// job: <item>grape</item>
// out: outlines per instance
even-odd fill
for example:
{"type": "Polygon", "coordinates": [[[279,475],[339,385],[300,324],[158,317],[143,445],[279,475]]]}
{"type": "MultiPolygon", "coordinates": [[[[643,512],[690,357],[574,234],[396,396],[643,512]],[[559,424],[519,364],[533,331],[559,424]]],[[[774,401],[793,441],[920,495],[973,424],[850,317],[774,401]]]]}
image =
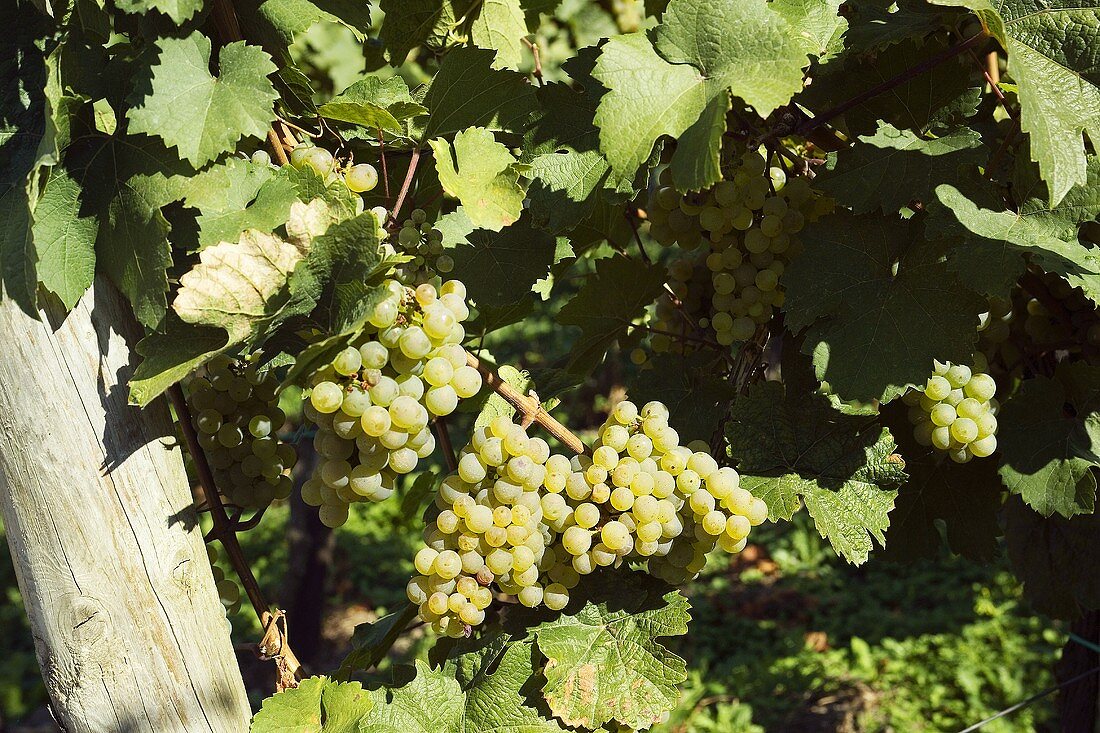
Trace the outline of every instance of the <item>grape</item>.
{"type": "Polygon", "coordinates": [[[368,192],[372,190],[377,186],[379,178],[378,173],[374,166],[369,164],[356,164],[348,169],[345,174],[345,180],[346,184],[350,190],[357,193],[368,192]]]}
{"type": "Polygon", "coordinates": [[[917,443],[947,452],[954,462],[965,463],[975,457],[982,458],[989,456],[996,448],[995,434],[997,427],[994,395],[996,388],[996,382],[982,370],[989,367],[983,356],[978,355],[974,368],[950,363],[933,362],[933,373],[922,391],[909,392],[902,399],[909,406],[909,419],[914,425],[914,438],[917,443]]]}
{"type": "Polygon", "coordinates": [[[337,384],[325,381],[315,386],[312,391],[310,397],[310,401],[313,407],[320,412],[326,414],[330,414],[339,409],[343,399],[343,392],[337,384]]]}

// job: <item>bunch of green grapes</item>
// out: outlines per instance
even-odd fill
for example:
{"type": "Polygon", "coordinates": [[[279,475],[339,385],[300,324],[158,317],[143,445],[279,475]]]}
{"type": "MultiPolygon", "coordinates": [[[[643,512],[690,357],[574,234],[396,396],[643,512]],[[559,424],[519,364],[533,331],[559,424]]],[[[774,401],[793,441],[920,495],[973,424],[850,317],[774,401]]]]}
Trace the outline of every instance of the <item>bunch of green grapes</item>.
{"type": "MultiPolygon", "coordinates": [[[[725,174],[725,179],[706,191],[680,194],[671,185],[665,170],[648,206],[651,236],[664,246],[677,245],[682,252],[669,266],[670,288],[678,303],[666,295],[657,306],[655,329],[676,334],[688,328],[714,333],[712,338],[724,346],[751,338],[759,325],[767,322],[785,299],[779,280],[791,258],[802,248],[796,236],[806,224],[831,209],[831,200],[817,196],[805,178],[788,179],[782,168],[768,168],[765,158],[755,150],[740,156],[725,174]],[[699,286],[703,280],[709,281],[700,293],[699,286]]],[[[661,333],[650,342],[655,351],[667,350],[674,338],[661,333]]]]}
{"type": "Polygon", "coordinates": [[[503,416],[476,432],[459,457],[458,470],[442,482],[436,501],[441,513],[425,532],[426,547],[415,556],[418,574],[407,587],[408,596],[439,632],[458,636],[482,620],[494,585],[528,607],[564,608],[581,578],[601,567],[649,561],[650,571],[668,579],[684,580],[699,572],[715,545],[732,554],[744,548],[751,527],[767,519],[767,505],[740,487],[736,470],[718,465],[708,452],[680,446],[677,432],[668,425],[668,411],[662,403],[650,402],[641,409],[626,401],[618,403],[602,429],[592,456],[567,457],[551,453],[544,440],[528,437],[525,429],[503,416]]]}
{"type": "Polygon", "coordinates": [[[313,476],[302,486],[303,501],[319,507],[321,522],[333,528],[346,522],[350,503],[358,501],[380,501],[392,494],[396,477],[414,471],[419,460],[433,453],[436,444],[428,423],[434,417],[453,413],[460,399],[474,396],[482,386],[481,374],[467,363],[467,355],[462,345],[465,335],[462,323],[469,315],[463,284],[450,280],[438,289],[428,282],[412,288],[388,279],[389,296],[375,307],[364,336],[339,352],[331,362],[313,374],[304,414],[318,427],[314,444],[321,459],[313,476]]]}
{"type": "MultiPolygon", "coordinates": [[[[359,194],[371,191],[377,186],[379,179],[377,170],[373,165],[366,163],[353,164],[349,161],[343,163],[336,160],[330,151],[308,140],[300,143],[292,150],[289,156],[290,164],[299,169],[309,168],[327,182],[341,176],[350,191],[359,194]]],[[[258,151],[253,157],[253,162],[265,162],[270,163],[270,159],[264,151],[258,151]]]]}
{"type": "Polygon", "coordinates": [[[292,445],[280,442],[276,433],[285,421],[285,415],[278,405],[278,381],[271,372],[261,373],[256,365],[218,356],[187,383],[188,401],[199,442],[213,471],[218,490],[239,507],[258,509],[276,500],[288,498],[292,490],[292,481],[288,474],[298,458],[292,445]]]}
{"type": "MultiPolygon", "coordinates": [[[[413,210],[397,232],[394,244],[387,244],[392,254],[405,254],[413,259],[396,267],[396,278],[405,285],[415,286],[451,272],[454,267],[453,258],[444,252],[442,232],[427,221],[427,214],[422,208],[413,210]]],[[[377,212],[381,222],[387,216],[385,209],[377,212]]]]}
{"type": "Polygon", "coordinates": [[[525,429],[502,415],[485,427],[476,429],[469,444],[459,453],[457,471],[443,480],[435,500],[440,514],[425,528],[425,546],[413,558],[418,575],[407,584],[408,599],[419,605],[420,615],[438,632],[457,637],[465,632],[466,627],[480,624],[493,597],[490,585],[517,596],[523,605],[534,606],[544,603],[555,610],[563,607],[568,599],[566,588],[547,582],[542,571],[547,562],[548,545],[554,537],[545,522],[543,503],[551,475],[548,466],[557,466],[556,476],[561,476],[561,463],[568,467],[568,459],[551,453],[544,439],[528,437],[525,429]]]}
{"type": "Polygon", "coordinates": [[[947,452],[952,460],[958,463],[965,463],[975,457],[982,458],[989,456],[997,449],[997,415],[999,404],[995,397],[996,381],[987,373],[988,365],[984,356],[978,352],[973,369],[965,365],[935,362],[933,374],[928,380],[923,390],[911,390],[902,399],[909,407],[909,419],[914,425],[914,438],[919,444],[947,452]]]}
{"type": "Polygon", "coordinates": [[[594,565],[608,564],[603,556],[609,551],[628,561],[647,561],[650,572],[671,582],[685,582],[702,570],[708,553],[717,546],[729,553],[738,553],[745,547],[750,528],[763,522],[769,514],[765,503],[740,487],[739,475],[732,467],[720,467],[701,440],[683,447],[675,430],[668,423],[669,412],[664,404],[655,401],[638,408],[634,403],[624,400],[615,406],[599,433],[591,458],[577,458],[583,471],[572,474],[564,489],[573,511],[560,546],[572,556],[573,569],[582,575],[594,565]],[[595,508],[602,519],[590,526],[595,508]]]}

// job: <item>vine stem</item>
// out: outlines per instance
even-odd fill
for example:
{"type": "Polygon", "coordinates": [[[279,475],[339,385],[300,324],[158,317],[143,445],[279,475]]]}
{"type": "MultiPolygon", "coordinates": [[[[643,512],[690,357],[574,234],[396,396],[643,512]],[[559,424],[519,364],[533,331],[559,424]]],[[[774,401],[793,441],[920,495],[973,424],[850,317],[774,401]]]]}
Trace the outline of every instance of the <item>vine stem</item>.
{"type": "Polygon", "coordinates": [[[574,452],[580,454],[589,453],[586,445],[575,435],[543,409],[540,402],[536,399],[522,394],[498,376],[496,372],[482,364],[473,354],[467,352],[467,363],[481,373],[486,383],[498,394],[521,413],[524,420],[529,417],[574,452]]]}
{"type": "Polygon", "coordinates": [[[401,188],[390,214],[390,221],[395,223],[411,187],[420,158],[420,147],[418,146],[413,149],[407,172],[401,188]]]}
{"type": "Polygon", "coordinates": [[[448,427],[444,417],[440,416],[433,421],[433,429],[436,435],[437,440],[442,450],[445,462],[450,471],[456,471],[458,466],[456,455],[450,436],[448,427]]]}
{"type": "Polygon", "coordinates": [[[285,631],[277,631],[276,622],[284,618],[281,612],[271,613],[269,605],[245,557],[236,533],[237,528],[230,520],[217,489],[211,468],[204,451],[198,441],[190,410],[178,383],[168,389],[169,398],[175,410],[188,450],[191,455],[208,504],[214,527],[212,534],[223,545],[231,565],[239,577],[251,604],[265,632],[265,638],[274,631],[279,634],[274,654],[269,655],[283,660],[290,675],[295,679],[301,677],[301,665],[286,639],[285,631]]]}

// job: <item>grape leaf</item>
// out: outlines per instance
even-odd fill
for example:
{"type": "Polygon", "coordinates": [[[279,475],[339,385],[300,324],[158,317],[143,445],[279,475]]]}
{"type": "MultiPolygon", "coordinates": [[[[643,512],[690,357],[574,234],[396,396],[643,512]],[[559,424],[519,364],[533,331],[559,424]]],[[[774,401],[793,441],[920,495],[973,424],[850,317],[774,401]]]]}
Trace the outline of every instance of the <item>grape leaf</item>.
{"type": "Polygon", "coordinates": [[[152,11],[157,11],[165,14],[178,25],[183,24],[204,8],[206,0],[116,0],[115,7],[124,12],[143,14],[152,11]]]}
{"type": "Polygon", "coordinates": [[[680,190],[706,190],[722,179],[720,164],[721,138],[726,131],[726,116],[732,106],[729,94],[723,89],[710,100],[698,118],[680,137],[670,162],[673,181],[680,190]]]}
{"type": "Polygon", "coordinates": [[[257,191],[253,200],[241,207],[222,207],[204,210],[197,219],[200,228],[199,243],[203,247],[223,241],[236,241],[243,232],[248,229],[270,232],[286,222],[297,199],[294,187],[286,178],[277,176],[263,183],[257,191]]]}
{"type": "Polygon", "coordinates": [[[400,66],[414,47],[424,44],[435,46],[442,45],[449,31],[457,26],[458,20],[474,7],[474,0],[381,0],[380,6],[385,15],[379,34],[379,39],[385,49],[388,60],[395,67],[400,66]]]}
{"type": "Polygon", "coordinates": [[[607,183],[610,173],[607,161],[598,150],[589,150],[582,152],[550,153],[538,156],[531,162],[528,174],[532,180],[528,194],[532,216],[538,226],[552,233],[567,232],[590,213],[594,205],[594,197],[607,183]]]}
{"type": "Polygon", "coordinates": [[[910,384],[925,383],[933,359],[968,362],[976,344],[978,314],[987,308],[985,300],[961,286],[943,262],[939,244],[924,241],[921,223],[874,216],[857,217],[839,211],[807,226],[801,235],[806,250],[793,261],[781,279],[786,292],[787,325],[795,330],[807,328],[803,352],[813,355],[818,378],[828,382],[835,393],[845,399],[891,399],[910,384]]]}
{"type": "Polygon", "coordinates": [[[891,519],[888,545],[883,556],[898,560],[939,557],[943,543],[937,523],[942,522],[950,550],[972,559],[987,561],[993,559],[997,550],[1000,531],[998,516],[1002,503],[1003,488],[993,459],[976,459],[964,464],[956,464],[943,452],[916,444],[904,405],[896,403],[888,407],[889,422],[897,439],[899,452],[905,457],[908,479],[900,487],[891,519]]]}
{"type": "MultiPolygon", "coordinates": [[[[543,695],[553,714],[567,725],[591,730],[615,720],[633,729],[645,729],[653,725],[676,704],[679,694],[677,685],[686,680],[686,663],[657,639],[687,634],[690,606],[686,598],[670,586],[646,574],[619,569],[599,571],[586,577],[580,593],[561,614],[528,629],[545,659],[543,695]]],[[[538,617],[530,612],[516,614],[515,622],[538,617]]]]}
{"type": "MultiPolygon", "coordinates": [[[[931,7],[923,0],[898,0],[891,2],[880,0],[846,0],[848,27],[843,40],[849,52],[863,52],[885,48],[911,38],[922,38],[940,28],[944,23],[945,11],[939,8],[931,7]]],[[[886,54],[877,57],[882,60],[886,54]]]]}
{"type": "Polygon", "coordinates": [[[707,98],[726,88],[765,117],[801,90],[803,79],[802,69],[808,64],[806,53],[800,49],[794,33],[784,17],[764,0],[672,0],[666,9],[656,33],[655,47],[663,58],[673,64],[691,64],[700,70],[710,89],[707,98]]]}
{"type": "Polygon", "coordinates": [[[124,137],[99,137],[89,140],[86,147],[68,154],[75,175],[88,183],[83,189],[86,205],[98,214],[99,231],[96,243],[97,268],[107,274],[131,303],[135,315],[142,324],[150,328],[156,327],[165,314],[168,285],[167,270],[172,264],[172,252],[168,237],[170,226],[160,209],[184,196],[190,169],[154,139],[132,135],[124,137]]]}
{"type": "Polygon", "coordinates": [[[185,38],[164,38],[159,41],[157,62],[152,68],[151,91],[127,111],[131,132],[142,132],[160,137],[167,145],[178,149],[181,157],[197,166],[204,164],[230,149],[243,137],[263,137],[275,115],[273,105],[277,95],[268,76],[277,69],[266,53],[243,42],[230,43],[219,51],[219,77],[214,77],[209,70],[211,43],[209,39],[197,32],[185,38]]]}
{"type": "MultiPolygon", "coordinates": [[[[850,135],[874,135],[883,122],[922,135],[926,133],[956,126],[975,114],[982,97],[982,89],[973,79],[973,60],[964,54],[960,58],[937,64],[931,70],[891,87],[889,93],[875,95],[844,113],[843,121],[850,135]]],[[[814,81],[799,97],[799,101],[814,110],[824,110],[854,98],[914,67],[931,61],[946,50],[946,44],[936,39],[924,41],[906,41],[882,54],[865,56],[845,55],[843,61],[828,65],[816,73],[814,81]]]]}
{"type": "Polygon", "coordinates": [[[360,722],[359,733],[385,733],[422,731],[434,733],[502,733],[509,730],[518,733],[565,733],[565,729],[554,720],[545,718],[529,704],[534,663],[534,649],[531,643],[518,642],[506,645],[493,671],[484,670],[469,681],[464,689],[451,673],[433,670],[420,660],[416,662],[414,680],[403,687],[392,689],[381,688],[374,692],[375,706],[360,722]]]}
{"type": "Polygon", "coordinates": [[[457,246],[450,252],[455,261],[453,277],[465,283],[470,298],[478,305],[505,306],[530,297],[530,288],[540,279],[546,276],[553,261],[556,246],[555,237],[532,228],[528,216],[497,233],[481,229],[475,230],[466,237],[466,243],[457,246]]]}
{"type": "Polygon", "coordinates": [[[313,241],[308,253],[290,278],[290,288],[296,299],[309,303],[317,302],[314,317],[329,333],[343,332],[364,319],[384,296],[380,287],[383,274],[392,263],[383,259],[379,252],[381,229],[374,212],[367,211],[352,219],[335,223],[313,241]]]}
{"type": "Polygon", "coordinates": [[[1093,187],[1080,189],[1080,200],[1075,189],[1053,208],[1032,199],[1016,212],[983,208],[951,184],[944,183],[936,188],[936,197],[949,213],[946,220],[938,223],[946,233],[960,237],[961,241],[954,246],[950,266],[978,291],[995,296],[1007,296],[1026,266],[1025,256],[1048,271],[1060,274],[1075,287],[1081,287],[1094,302],[1100,303],[1100,256],[1076,240],[1076,226],[1066,224],[1065,215],[1086,220],[1100,211],[1100,195],[1093,187]]]}
{"type": "MultiPolygon", "coordinates": [[[[802,88],[802,70],[808,62],[786,20],[764,0],[671,0],[652,44],[644,33],[627,34],[610,40],[604,47],[593,74],[608,90],[599,103],[595,121],[600,130],[601,148],[618,177],[630,177],[649,156],[654,144],[663,134],[678,138],[706,112],[706,120],[688,137],[695,154],[706,145],[717,145],[715,131],[720,121],[721,102],[712,102],[728,89],[765,116],[802,88]]],[[[684,162],[678,167],[682,180],[674,172],[673,183],[682,191],[711,176],[708,167],[704,176],[694,165],[684,162]]],[[[712,159],[717,151],[706,149],[704,154],[712,159]]]]}
{"type": "Polygon", "coordinates": [[[493,67],[517,69],[522,61],[524,48],[522,41],[527,35],[527,26],[524,10],[519,0],[483,0],[477,15],[470,24],[471,39],[474,45],[480,48],[494,50],[496,55],[493,67]]]}
{"type": "Polygon", "coordinates": [[[898,491],[896,487],[905,479],[905,462],[897,453],[892,434],[879,424],[875,416],[846,415],[833,408],[825,395],[799,390],[774,381],[753,385],[747,394],[736,400],[726,430],[731,456],[737,463],[743,487],[767,502],[771,520],[789,520],[803,501],[823,538],[828,539],[838,554],[852,564],[864,563],[873,547],[873,539],[885,547],[885,533],[898,491]]]}
{"type": "Polygon", "coordinates": [[[793,37],[806,53],[815,56],[824,62],[844,49],[842,38],[848,26],[848,20],[839,14],[839,10],[844,0],[773,0],[770,6],[787,20],[793,37]]]}
{"type": "Polygon", "coordinates": [[[1100,608],[1100,574],[1096,573],[1094,560],[1100,552],[1100,515],[1093,514],[1066,519],[1059,516],[1044,518],[1029,508],[1019,498],[1012,498],[1006,506],[1005,519],[1008,556],[1016,576],[1024,583],[1024,595],[1038,611],[1059,618],[1072,619],[1089,610],[1100,608]]]}
{"type": "Polygon", "coordinates": [[[522,74],[511,70],[496,70],[491,68],[494,52],[473,48],[455,48],[445,57],[423,101],[430,113],[424,132],[425,139],[449,135],[471,127],[483,127],[491,130],[521,132],[523,123],[534,113],[537,104],[533,88],[522,74]]]}
{"type": "Polygon", "coordinates": [[[375,704],[372,693],[364,689],[359,682],[336,682],[324,676],[303,679],[297,687],[284,690],[264,700],[262,707],[253,718],[250,733],[357,733],[361,730],[360,721],[371,711],[375,704]]]}
{"type": "Polygon", "coordinates": [[[820,189],[857,213],[863,213],[882,208],[885,213],[896,212],[914,200],[924,202],[934,201],[935,187],[942,182],[958,179],[959,168],[981,164],[986,158],[979,133],[964,127],[932,139],[925,139],[908,130],[901,130],[888,123],[882,123],[873,135],[861,136],[851,148],[838,153],[835,168],[814,180],[820,189]]]}
{"type": "Polygon", "coordinates": [[[288,300],[287,279],[303,256],[298,249],[275,235],[249,230],[236,242],[223,242],[200,251],[198,264],[180,278],[180,287],[173,304],[173,310],[187,323],[215,326],[225,329],[233,343],[240,343],[266,324],[288,300]]]}
{"type": "Polygon", "coordinates": [[[639,404],[652,400],[662,401],[670,411],[669,423],[678,431],[682,444],[695,439],[709,440],[737,391],[722,377],[712,352],[702,350],[685,356],[673,353],[659,355],[652,359],[650,368],[640,373],[631,388],[631,397],[639,404]]]}
{"type": "Polygon", "coordinates": [[[241,17],[241,26],[249,30],[249,36],[277,54],[293,45],[296,36],[307,31],[318,22],[339,23],[352,30],[356,39],[361,40],[371,25],[368,3],[355,0],[248,0],[234,4],[241,17]]]}
{"type": "Polygon", "coordinates": [[[1008,74],[1016,84],[1020,105],[1020,128],[1029,134],[1033,159],[1038,162],[1043,176],[1050,184],[1050,204],[1056,205],[1073,186],[1086,182],[1086,148],[1082,133],[1100,140],[1100,76],[1097,63],[1097,39],[1100,34],[1100,0],[1085,0],[1069,3],[1051,3],[1023,0],[933,0],[934,4],[963,6],[975,11],[989,31],[1001,44],[1008,54],[1008,74]]]}
{"type": "Polygon", "coordinates": [[[233,346],[223,328],[188,324],[180,320],[174,311],[169,310],[160,330],[152,332],[137,344],[136,349],[142,359],[129,382],[129,402],[144,407],[174,384],[180,381],[215,356],[233,346]]]}
{"type": "Polygon", "coordinates": [[[620,254],[609,258],[597,260],[594,275],[588,278],[576,296],[561,308],[557,316],[557,323],[581,327],[581,336],[574,342],[569,359],[568,370],[575,372],[586,372],[601,362],[610,345],[628,333],[631,322],[640,316],[661,291],[666,277],[665,269],[620,254]]]}
{"type": "Polygon", "coordinates": [[[526,192],[518,183],[521,168],[507,148],[495,140],[491,132],[482,128],[472,128],[456,134],[453,147],[444,139],[440,138],[430,141],[440,182],[446,192],[460,200],[468,218],[474,226],[493,231],[499,231],[519,219],[526,192]]]}
{"type": "Polygon", "coordinates": [[[1030,507],[1045,517],[1056,513],[1068,518],[1078,514],[1092,513],[1095,508],[1096,483],[1090,468],[1100,465],[1100,456],[1096,447],[1100,441],[1100,368],[1079,363],[1059,365],[1054,379],[1041,376],[1023,382],[1018,392],[1005,405],[999,419],[998,445],[1002,456],[1000,473],[1006,487],[1013,493],[1019,494],[1030,507]]]}
{"type": "Polygon", "coordinates": [[[329,119],[360,125],[374,130],[380,128],[399,134],[405,134],[404,122],[427,112],[426,108],[413,100],[407,85],[399,75],[383,81],[377,77],[369,76],[353,84],[317,109],[320,115],[329,119]]]}
{"type": "Polygon", "coordinates": [[[34,249],[38,257],[37,270],[38,279],[45,288],[58,296],[67,309],[72,309],[92,282],[95,268],[95,243],[100,225],[95,216],[81,210],[83,181],[76,180],[65,169],[58,167],[52,170],[42,188],[39,201],[35,207],[33,229],[34,249]]]}

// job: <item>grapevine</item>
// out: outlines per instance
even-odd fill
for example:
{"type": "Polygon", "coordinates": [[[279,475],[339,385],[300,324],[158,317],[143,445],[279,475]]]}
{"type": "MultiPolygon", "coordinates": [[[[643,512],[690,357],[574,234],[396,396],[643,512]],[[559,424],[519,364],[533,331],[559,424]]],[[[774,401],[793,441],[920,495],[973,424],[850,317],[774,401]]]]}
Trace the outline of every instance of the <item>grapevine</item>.
{"type": "MultiPolygon", "coordinates": [[[[57,542],[99,543],[57,559],[28,544],[49,512],[24,497],[70,497],[53,465],[26,467],[45,439],[11,400],[46,371],[87,408],[70,427],[104,450],[98,488],[121,466],[154,465],[176,507],[117,489],[80,493],[92,517],[124,517],[141,553],[106,564],[154,590],[168,628],[185,612],[212,623],[210,670],[196,670],[187,644],[128,643],[142,670],[188,670],[202,685],[169,674],[152,686],[179,720],[265,733],[339,721],[356,730],[442,730],[635,731],[752,726],[677,700],[682,685],[708,686],[679,654],[701,584],[736,587],[774,539],[820,542],[844,562],[1002,558],[1021,583],[1014,591],[1042,614],[1066,619],[1099,612],[1088,556],[1100,547],[1096,522],[1100,372],[1100,167],[1095,59],[1080,50],[1100,47],[1100,9],[1023,1],[903,3],[755,0],[446,3],[435,13],[401,2],[235,4],[226,0],[58,4],[14,0],[0,63],[10,93],[1,101],[0,331],[10,348],[0,358],[0,495],[41,660],[69,660],[55,617],[82,616],[90,649],[119,592],[99,593],[70,560],[123,546],[110,522],[54,531],[57,542]],[[402,553],[397,607],[341,576],[337,600],[378,611],[337,671],[302,667],[288,641],[300,601],[265,594],[272,532],[308,527],[309,541],[289,554],[301,567],[322,567],[321,537],[348,540],[385,511],[400,516],[375,542],[402,553]],[[276,673],[255,716],[233,668],[233,646],[247,643],[276,673]],[[260,638],[241,638],[242,612],[255,613],[260,638]],[[43,608],[43,597],[77,599],[89,608],[43,608]],[[183,604],[162,590],[162,574],[186,591],[183,604]]],[[[66,729],[126,716],[95,709],[100,686],[112,706],[137,711],[148,699],[80,664],[78,680],[48,671],[50,706],[66,729]]]]}

